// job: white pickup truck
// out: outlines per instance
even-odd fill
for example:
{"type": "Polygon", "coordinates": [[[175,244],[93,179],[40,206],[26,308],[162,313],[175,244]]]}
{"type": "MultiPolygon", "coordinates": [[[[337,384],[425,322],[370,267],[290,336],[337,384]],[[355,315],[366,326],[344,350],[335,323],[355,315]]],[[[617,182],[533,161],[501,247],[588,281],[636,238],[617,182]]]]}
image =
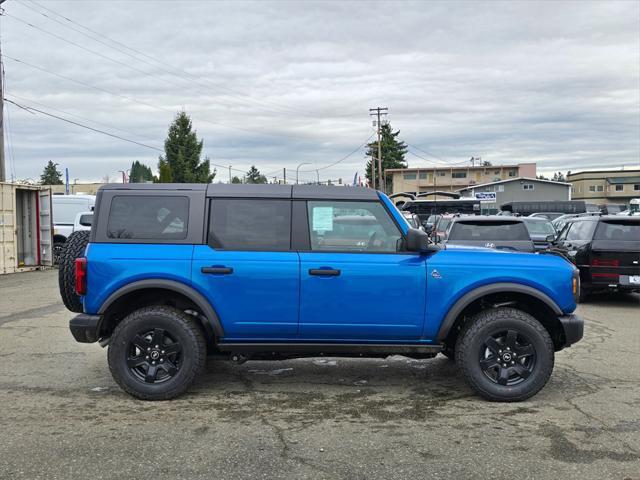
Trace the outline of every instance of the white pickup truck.
{"type": "Polygon", "coordinates": [[[92,214],[95,203],[95,195],[79,195],[52,195],[52,208],[54,228],[53,247],[54,263],[56,263],[63,246],[69,236],[77,229],[90,229],[90,224],[88,226],[82,226],[81,214],[92,214]]]}

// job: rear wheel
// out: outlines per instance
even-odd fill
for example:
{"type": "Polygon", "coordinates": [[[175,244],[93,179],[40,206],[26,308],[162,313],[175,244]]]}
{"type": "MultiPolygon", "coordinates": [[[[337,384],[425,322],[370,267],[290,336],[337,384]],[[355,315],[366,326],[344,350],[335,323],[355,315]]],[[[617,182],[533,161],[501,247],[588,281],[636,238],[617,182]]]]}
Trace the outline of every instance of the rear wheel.
{"type": "Polygon", "coordinates": [[[66,308],[73,312],[79,313],[83,312],[83,306],[78,295],[75,293],[75,260],[84,255],[86,247],[89,241],[90,231],[78,231],[71,234],[60,250],[58,279],[59,281],[59,290],[64,304],[66,308]]]}
{"type": "Polygon", "coordinates": [[[134,397],[146,400],[166,400],[174,398],[185,392],[205,365],[206,355],[206,343],[201,330],[190,316],[175,308],[163,306],[154,306],[140,309],[132,313],[120,322],[113,333],[108,352],[108,361],[110,370],[114,379],[122,389],[134,397]]]}
{"type": "Polygon", "coordinates": [[[522,401],[534,395],[543,388],[552,373],[554,362],[554,346],[547,330],[533,317],[527,313],[513,308],[499,308],[485,311],[475,316],[461,334],[456,345],[456,361],[469,385],[484,398],[495,401],[522,401]]]}

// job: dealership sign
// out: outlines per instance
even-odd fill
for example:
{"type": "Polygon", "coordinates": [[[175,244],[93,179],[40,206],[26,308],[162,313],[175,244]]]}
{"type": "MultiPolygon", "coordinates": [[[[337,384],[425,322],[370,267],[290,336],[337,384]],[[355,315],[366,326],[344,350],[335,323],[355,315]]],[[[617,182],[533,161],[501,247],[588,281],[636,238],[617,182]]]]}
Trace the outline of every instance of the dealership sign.
{"type": "Polygon", "coordinates": [[[474,197],[484,203],[492,203],[496,202],[496,192],[476,192],[474,197]]]}

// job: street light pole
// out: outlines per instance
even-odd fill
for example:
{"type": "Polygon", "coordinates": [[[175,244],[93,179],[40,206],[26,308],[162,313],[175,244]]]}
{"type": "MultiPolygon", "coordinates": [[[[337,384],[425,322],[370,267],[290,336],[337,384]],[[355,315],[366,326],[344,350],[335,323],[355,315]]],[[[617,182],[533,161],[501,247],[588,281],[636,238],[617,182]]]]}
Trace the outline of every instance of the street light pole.
{"type": "Polygon", "coordinates": [[[319,171],[320,170],[316,169],[317,177],[317,184],[320,185],[320,182],[319,171]]]}
{"type": "Polygon", "coordinates": [[[300,183],[299,182],[299,168],[302,166],[307,165],[311,165],[311,163],[305,162],[301,163],[296,167],[296,184],[300,183]]]}

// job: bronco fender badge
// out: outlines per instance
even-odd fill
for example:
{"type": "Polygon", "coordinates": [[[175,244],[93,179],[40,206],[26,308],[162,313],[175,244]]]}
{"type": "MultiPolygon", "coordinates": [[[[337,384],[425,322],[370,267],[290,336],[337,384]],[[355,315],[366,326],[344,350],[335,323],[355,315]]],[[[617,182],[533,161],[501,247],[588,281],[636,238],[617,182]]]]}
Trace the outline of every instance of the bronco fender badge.
{"type": "Polygon", "coordinates": [[[437,279],[441,279],[442,277],[438,270],[434,269],[433,269],[431,273],[432,278],[437,279]]]}

